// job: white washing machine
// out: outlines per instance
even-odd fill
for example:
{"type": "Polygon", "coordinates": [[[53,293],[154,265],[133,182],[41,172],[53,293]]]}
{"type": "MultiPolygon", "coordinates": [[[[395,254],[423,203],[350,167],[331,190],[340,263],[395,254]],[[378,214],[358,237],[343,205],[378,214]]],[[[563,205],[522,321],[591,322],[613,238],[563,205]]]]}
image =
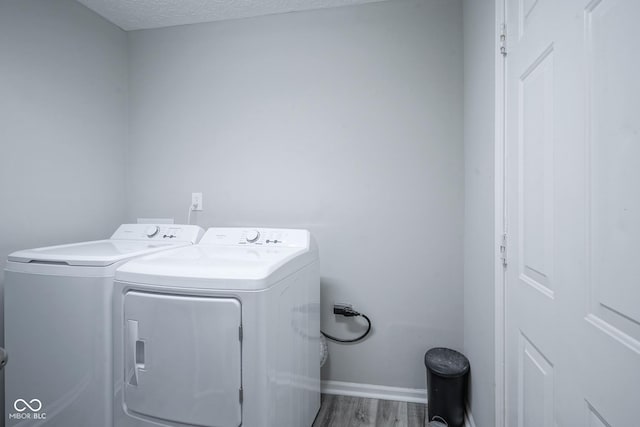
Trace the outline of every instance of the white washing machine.
{"type": "Polygon", "coordinates": [[[5,345],[10,359],[5,369],[5,408],[7,426],[92,427],[112,427],[113,402],[112,371],[112,312],[113,278],[116,268],[135,257],[196,243],[205,231],[196,226],[174,225],[123,224],[119,227],[110,239],[19,251],[8,256],[4,286],[5,345]]]}
{"type": "Polygon", "coordinates": [[[114,301],[114,427],[182,426],[233,427],[311,427],[320,406],[320,300],[318,250],[308,231],[287,229],[209,228],[198,245],[138,258],[120,267],[116,273],[114,301]]]}

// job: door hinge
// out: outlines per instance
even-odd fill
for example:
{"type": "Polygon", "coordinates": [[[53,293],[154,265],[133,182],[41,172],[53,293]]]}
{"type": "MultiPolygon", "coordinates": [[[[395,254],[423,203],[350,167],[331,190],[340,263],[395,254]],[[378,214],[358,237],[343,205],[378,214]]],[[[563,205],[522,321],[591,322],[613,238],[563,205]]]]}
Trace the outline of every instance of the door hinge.
{"type": "Polygon", "coordinates": [[[500,258],[502,262],[503,267],[506,268],[507,266],[507,234],[503,232],[500,247],[500,258]]]}
{"type": "Polygon", "coordinates": [[[506,25],[504,24],[501,26],[501,30],[499,38],[499,47],[500,53],[503,57],[507,55],[507,44],[506,40],[507,36],[506,31],[506,25]]]}
{"type": "Polygon", "coordinates": [[[243,402],[243,388],[240,388],[239,391],[239,401],[241,405],[243,402]]]}
{"type": "Polygon", "coordinates": [[[241,324],[239,327],[239,332],[238,330],[239,336],[238,334],[239,340],[241,343],[243,340],[243,328],[241,324]]]}

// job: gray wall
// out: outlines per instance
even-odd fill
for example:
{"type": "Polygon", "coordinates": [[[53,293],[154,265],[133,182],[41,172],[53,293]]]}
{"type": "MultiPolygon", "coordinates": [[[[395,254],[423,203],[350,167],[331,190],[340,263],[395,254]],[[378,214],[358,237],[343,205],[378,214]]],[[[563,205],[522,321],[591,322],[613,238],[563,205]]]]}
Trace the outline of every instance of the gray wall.
{"type": "Polygon", "coordinates": [[[494,63],[496,51],[495,26],[495,0],[464,0],[464,95],[465,215],[464,233],[464,349],[471,362],[471,373],[470,404],[477,427],[491,427],[495,425],[494,368],[494,250],[494,170],[495,68],[494,63]]]}
{"type": "Polygon", "coordinates": [[[347,322],[337,323],[331,313],[332,302],[351,302],[375,321],[372,337],[359,345],[330,345],[330,360],[323,373],[325,379],[415,388],[426,387],[422,355],[431,346],[463,347],[463,279],[462,275],[463,183],[462,12],[460,0],[389,1],[360,6],[134,32],[130,33],[130,95],[129,218],[166,216],[185,222],[191,192],[203,191],[205,211],[194,218],[199,225],[303,227],[313,231],[321,248],[323,311],[323,328],[337,335],[353,336],[358,331],[347,322]]]}
{"type": "Polygon", "coordinates": [[[124,160],[127,132],[127,34],[72,0],[1,0],[0,8],[0,284],[7,254],[18,249],[90,239],[105,238],[125,219],[125,167],[124,160]]]}
{"type": "Polygon", "coordinates": [[[3,264],[8,253],[19,249],[108,236],[124,220],[125,204],[125,155],[127,136],[127,42],[126,33],[76,2],[69,0],[3,0],[0,4],[0,236],[0,259],[3,264]]]}

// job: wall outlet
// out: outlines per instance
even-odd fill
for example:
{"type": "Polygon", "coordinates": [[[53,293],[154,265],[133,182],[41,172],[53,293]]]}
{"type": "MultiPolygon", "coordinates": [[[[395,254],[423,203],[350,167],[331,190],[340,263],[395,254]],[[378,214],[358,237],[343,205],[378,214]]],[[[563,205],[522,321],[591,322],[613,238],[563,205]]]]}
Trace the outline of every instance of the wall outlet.
{"type": "Polygon", "coordinates": [[[192,193],[192,210],[195,211],[202,211],[203,209],[203,197],[202,193],[192,193]]]}

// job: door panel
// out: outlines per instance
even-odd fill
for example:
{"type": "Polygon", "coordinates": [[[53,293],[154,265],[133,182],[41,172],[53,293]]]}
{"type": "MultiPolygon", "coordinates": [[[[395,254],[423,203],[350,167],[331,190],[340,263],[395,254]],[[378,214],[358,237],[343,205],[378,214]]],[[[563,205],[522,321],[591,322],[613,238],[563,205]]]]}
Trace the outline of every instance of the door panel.
{"type": "Polygon", "coordinates": [[[239,334],[241,319],[241,308],[238,300],[230,298],[214,298],[182,296],[137,292],[133,291],[126,294],[124,300],[124,358],[125,362],[124,379],[124,402],[128,412],[159,420],[198,426],[225,427],[235,427],[241,425],[241,409],[239,392],[241,387],[241,352],[239,334]]]}
{"type": "Polygon", "coordinates": [[[537,11],[535,14],[536,7],[541,0],[520,0],[520,4],[518,8],[519,22],[519,37],[523,36],[527,28],[531,25],[531,21],[536,20],[537,11]]]}
{"type": "Polygon", "coordinates": [[[590,404],[589,405],[587,401],[587,421],[586,423],[587,427],[611,427],[590,404]]]}
{"type": "Polygon", "coordinates": [[[520,78],[519,85],[519,160],[519,223],[521,228],[518,233],[522,236],[519,249],[520,271],[520,279],[553,299],[553,287],[551,275],[553,268],[553,108],[553,48],[548,48],[531,64],[520,78]]]}
{"type": "Polygon", "coordinates": [[[640,341],[640,292],[636,263],[640,252],[637,248],[640,241],[640,192],[638,188],[640,181],[640,145],[638,141],[638,124],[640,120],[640,98],[629,92],[629,82],[636,80],[640,74],[640,63],[637,59],[637,45],[626,41],[627,37],[634,33],[640,13],[640,3],[634,2],[626,6],[615,0],[604,0],[592,3],[587,12],[587,39],[590,103],[590,175],[591,217],[590,232],[592,241],[591,264],[591,296],[590,313],[617,330],[623,340],[640,341]]]}
{"type": "Polygon", "coordinates": [[[553,367],[544,355],[531,343],[527,337],[521,334],[520,338],[519,387],[518,411],[520,415],[518,422],[519,427],[553,427],[553,396],[554,386],[553,367]]]}
{"type": "Polygon", "coordinates": [[[628,426],[637,424],[636,407],[640,399],[640,287],[635,265],[640,259],[640,81],[640,61],[638,53],[640,2],[633,0],[507,0],[506,186],[508,253],[506,296],[506,364],[507,426],[628,426]]]}

